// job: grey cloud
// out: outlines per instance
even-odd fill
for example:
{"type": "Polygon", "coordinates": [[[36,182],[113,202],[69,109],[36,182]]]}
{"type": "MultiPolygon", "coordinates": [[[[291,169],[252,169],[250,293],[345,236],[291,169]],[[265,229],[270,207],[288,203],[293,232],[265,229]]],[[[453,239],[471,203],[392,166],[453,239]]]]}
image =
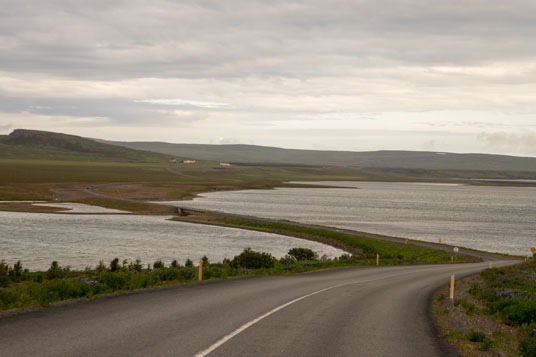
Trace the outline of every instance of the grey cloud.
{"type": "Polygon", "coordinates": [[[0,133],[6,133],[10,131],[15,128],[12,123],[1,124],[0,122],[0,133]]]}
{"type": "Polygon", "coordinates": [[[484,149],[492,152],[501,153],[505,153],[521,155],[536,155],[536,148],[534,144],[536,141],[536,131],[527,131],[522,133],[514,132],[506,132],[483,132],[478,135],[478,140],[481,142],[484,149]]]}
{"type": "Polygon", "coordinates": [[[370,68],[395,65],[492,63],[503,60],[532,59],[536,54],[536,47],[533,40],[536,35],[536,3],[530,0],[498,1],[464,1],[432,2],[423,0],[403,1],[356,1],[352,0],[320,1],[252,1],[248,0],[154,1],[95,1],[87,2],[57,1],[3,0],[0,12],[0,39],[4,45],[0,65],[2,70],[50,73],[67,77],[116,78],[161,77],[206,78],[216,77],[279,76],[299,77],[340,73],[357,67],[370,68]]]}
{"type": "MultiPolygon", "coordinates": [[[[299,134],[304,134],[301,136],[322,137],[353,137],[357,138],[362,137],[380,137],[384,138],[397,137],[423,137],[425,138],[433,136],[450,137],[469,137],[474,135],[470,133],[458,133],[446,131],[427,131],[405,130],[396,130],[386,129],[382,130],[378,129],[352,129],[344,128],[338,129],[334,128],[328,129],[314,129],[307,128],[303,129],[283,129],[285,135],[296,136],[299,134]]],[[[269,131],[275,135],[281,135],[282,130],[276,128],[269,131]]]]}
{"type": "MultiPolygon", "coordinates": [[[[56,116],[87,117],[97,117],[108,118],[107,123],[111,125],[138,125],[144,123],[148,123],[154,126],[167,125],[173,122],[188,122],[200,120],[206,118],[206,114],[201,112],[186,113],[182,115],[177,115],[172,111],[170,111],[168,106],[162,104],[158,105],[139,102],[134,102],[128,99],[87,99],[83,98],[79,99],[67,98],[22,98],[4,97],[0,96],[0,112],[9,113],[30,113],[39,115],[56,116]]],[[[90,122],[84,123],[82,120],[79,125],[97,126],[101,126],[103,123],[95,122],[90,122]]]]}
{"type": "Polygon", "coordinates": [[[229,108],[231,105],[228,103],[216,102],[198,101],[183,99],[147,99],[143,100],[134,100],[134,102],[141,103],[147,103],[161,105],[199,108],[212,109],[229,108]]]}

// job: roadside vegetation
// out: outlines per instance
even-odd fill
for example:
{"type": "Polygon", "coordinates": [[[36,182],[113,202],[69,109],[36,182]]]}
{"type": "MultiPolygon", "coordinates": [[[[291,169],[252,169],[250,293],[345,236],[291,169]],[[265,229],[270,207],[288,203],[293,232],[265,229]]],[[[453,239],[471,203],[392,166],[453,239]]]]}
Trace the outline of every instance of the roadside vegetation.
{"type": "MultiPolygon", "coordinates": [[[[4,261],[0,262],[0,310],[38,306],[45,306],[58,301],[81,298],[90,298],[105,294],[197,281],[199,268],[189,259],[182,265],[174,259],[168,266],[160,260],[144,266],[140,260],[132,261],[115,259],[106,266],[102,260],[96,268],[89,267],[80,271],[60,266],[55,260],[47,271],[42,272],[25,270],[20,261],[13,265],[8,265],[4,261]]],[[[347,254],[331,259],[324,256],[320,258],[312,250],[305,248],[292,248],[287,255],[278,260],[269,253],[257,252],[248,248],[232,259],[227,259],[219,263],[211,263],[207,257],[203,257],[202,271],[203,279],[223,279],[232,277],[254,275],[276,275],[298,273],[322,269],[360,265],[360,260],[347,254]]]]}
{"type": "Polygon", "coordinates": [[[459,348],[463,355],[468,356],[481,355],[498,356],[536,356],[536,262],[532,261],[510,267],[489,269],[477,275],[460,281],[457,285],[456,299],[452,302],[445,298],[446,291],[436,294],[435,312],[440,325],[446,338],[459,348]]]}

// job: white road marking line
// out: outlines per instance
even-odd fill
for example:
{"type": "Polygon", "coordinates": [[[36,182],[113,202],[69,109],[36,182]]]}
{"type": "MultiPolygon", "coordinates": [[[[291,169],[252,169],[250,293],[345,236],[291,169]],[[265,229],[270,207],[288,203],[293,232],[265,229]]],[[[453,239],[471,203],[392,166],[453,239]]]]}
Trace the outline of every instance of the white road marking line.
{"type": "Polygon", "coordinates": [[[216,342],[206,349],[196,354],[195,357],[204,357],[206,356],[231,339],[253,325],[278,311],[301,300],[320,293],[343,286],[359,284],[364,283],[386,279],[392,277],[422,272],[427,272],[433,270],[445,269],[445,266],[440,268],[428,269],[424,269],[408,272],[397,274],[393,274],[377,278],[369,279],[346,283],[336,285],[324,288],[297,298],[279,306],[256,318],[248,322],[216,342]]]}

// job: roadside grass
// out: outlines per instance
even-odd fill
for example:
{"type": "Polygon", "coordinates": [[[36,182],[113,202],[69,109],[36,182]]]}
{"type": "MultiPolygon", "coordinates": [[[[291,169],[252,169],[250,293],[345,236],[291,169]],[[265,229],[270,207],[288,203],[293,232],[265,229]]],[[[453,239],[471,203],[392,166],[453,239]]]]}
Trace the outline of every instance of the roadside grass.
{"type": "MultiPolygon", "coordinates": [[[[442,263],[451,262],[451,254],[442,250],[402,243],[390,242],[346,233],[338,232],[326,229],[300,226],[288,223],[260,221],[244,218],[223,218],[220,222],[229,226],[248,228],[280,234],[289,235],[301,238],[317,241],[337,247],[348,251],[358,258],[367,260],[368,263],[375,262],[376,255],[380,255],[380,265],[416,264],[433,263],[442,263]]],[[[459,255],[456,263],[481,261],[477,257],[463,255],[459,255]]]]}
{"type": "MultiPolygon", "coordinates": [[[[90,298],[105,294],[198,281],[198,269],[189,258],[183,266],[176,261],[167,266],[161,260],[146,266],[139,261],[124,261],[120,263],[116,257],[107,267],[102,262],[95,268],[87,268],[82,271],[73,270],[68,267],[61,267],[57,262],[53,262],[47,272],[31,272],[23,268],[20,262],[10,267],[2,261],[0,265],[0,310],[38,306],[44,306],[63,300],[81,298],[90,298]]],[[[222,279],[241,276],[264,275],[277,275],[299,273],[323,269],[358,265],[358,261],[348,254],[331,260],[325,257],[308,260],[298,260],[291,254],[277,260],[268,253],[255,252],[247,249],[232,260],[227,259],[220,263],[210,263],[206,257],[203,258],[203,280],[214,279],[222,279]]]]}
{"type": "MultiPolygon", "coordinates": [[[[454,300],[454,308],[461,306],[463,314],[440,313],[441,307],[437,308],[438,319],[444,320],[445,326],[463,325],[473,325],[474,332],[469,331],[465,336],[453,338],[453,331],[447,331],[444,336],[454,341],[461,348],[464,355],[470,355],[471,346],[481,351],[489,351],[490,355],[507,355],[536,356],[536,261],[530,261],[522,264],[501,268],[488,269],[477,275],[463,280],[459,283],[464,288],[456,294],[465,297],[454,300]],[[473,319],[475,314],[482,315],[477,319],[473,319]],[[474,342],[472,346],[464,341],[474,342]],[[469,298],[475,303],[468,302],[469,298]]],[[[440,294],[436,296],[437,304],[446,305],[440,294]]]]}
{"type": "Polygon", "coordinates": [[[488,269],[480,274],[480,282],[473,284],[469,290],[470,294],[485,304],[487,308],[485,312],[490,315],[498,317],[505,323],[512,326],[520,326],[529,330],[536,335],[536,262],[532,261],[526,263],[509,267],[488,269]]]}

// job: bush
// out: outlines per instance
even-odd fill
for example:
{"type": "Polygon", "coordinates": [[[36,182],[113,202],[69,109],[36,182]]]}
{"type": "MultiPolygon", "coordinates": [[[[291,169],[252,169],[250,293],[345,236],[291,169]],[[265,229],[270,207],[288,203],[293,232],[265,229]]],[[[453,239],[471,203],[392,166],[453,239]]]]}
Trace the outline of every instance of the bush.
{"type": "Polygon", "coordinates": [[[14,268],[9,269],[9,276],[10,280],[14,282],[18,282],[21,280],[23,271],[21,262],[20,260],[15,263],[13,267],[14,268]]]}
{"type": "Polygon", "coordinates": [[[9,266],[6,264],[4,260],[3,259],[0,263],[0,287],[7,287],[9,283],[10,279],[9,278],[9,266]]]}
{"type": "Polygon", "coordinates": [[[205,254],[202,258],[202,264],[205,268],[206,267],[210,266],[210,262],[207,256],[205,254]]]}
{"type": "Polygon", "coordinates": [[[482,342],[486,339],[486,335],[483,332],[479,331],[472,330],[467,334],[467,338],[469,341],[476,342],[482,342]]]}
{"type": "Polygon", "coordinates": [[[156,260],[158,261],[155,261],[153,265],[153,269],[161,269],[165,267],[164,263],[160,260],[156,260]]]}
{"type": "Polygon", "coordinates": [[[192,260],[191,260],[188,258],[185,263],[185,267],[189,268],[193,268],[193,264],[192,260]]]}
{"type": "Polygon", "coordinates": [[[111,261],[110,264],[110,271],[115,272],[120,270],[119,261],[119,260],[117,257],[111,261]]]}
{"type": "Polygon", "coordinates": [[[468,292],[473,296],[480,299],[484,297],[484,292],[482,288],[479,284],[475,283],[472,283],[470,288],[468,292]]]}
{"type": "Polygon", "coordinates": [[[128,270],[132,271],[141,272],[143,268],[142,264],[140,259],[136,259],[136,261],[135,262],[131,262],[128,267],[128,270]]]}
{"type": "Polygon", "coordinates": [[[293,257],[289,255],[285,255],[284,257],[280,258],[279,263],[283,265],[291,265],[295,263],[296,261],[297,260],[293,257]]]}
{"type": "Polygon", "coordinates": [[[47,277],[48,279],[61,278],[65,275],[64,272],[64,271],[59,265],[57,261],[53,261],[51,264],[51,265],[47,272],[47,277]]]}
{"type": "Polygon", "coordinates": [[[526,300],[518,298],[515,303],[508,306],[503,310],[502,314],[509,322],[517,324],[529,324],[532,322],[536,322],[536,300],[526,300]]]}
{"type": "Polygon", "coordinates": [[[250,249],[252,248],[247,248],[239,255],[234,257],[231,263],[233,267],[240,268],[253,269],[270,268],[274,267],[276,259],[269,253],[261,252],[257,252],[250,249]]]}
{"type": "MultiPolygon", "coordinates": [[[[359,260],[355,257],[346,253],[343,254],[336,259],[340,262],[347,263],[357,263],[359,260]]],[[[374,257],[375,259],[375,256],[374,257]]]]}
{"type": "Polygon", "coordinates": [[[518,346],[520,355],[524,357],[532,357],[536,356],[536,337],[532,337],[524,339],[523,339],[519,341],[519,345],[518,346]]]}
{"type": "Polygon", "coordinates": [[[471,304],[467,303],[468,304],[463,305],[463,307],[467,315],[473,315],[477,310],[475,304],[471,304]]]}
{"type": "Polygon", "coordinates": [[[298,261],[315,260],[319,257],[317,255],[313,250],[306,248],[293,248],[288,251],[288,255],[294,258],[298,261]]]}
{"type": "Polygon", "coordinates": [[[479,347],[479,350],[483,351],[487,351],[491,349],[493,346],[494,345],[493,340],[487,337],[486,336],[479,347]]]}
{"type": "Polygon", "coordinates": [[[98,265],[97,265],[96,269],[95,269],[97,273],[101,273],[105,271],[106,271],[106,266],[104,264],[103,260],[100,260],[98,265]]]}
{"type": "Polygon", "coordinates": [[[196,275],[193,271],[188,269],[181,270],[181,274],[183,279],[187,281],[187,280],[191,280],[195,278],[196,276],[196,275]]]}

